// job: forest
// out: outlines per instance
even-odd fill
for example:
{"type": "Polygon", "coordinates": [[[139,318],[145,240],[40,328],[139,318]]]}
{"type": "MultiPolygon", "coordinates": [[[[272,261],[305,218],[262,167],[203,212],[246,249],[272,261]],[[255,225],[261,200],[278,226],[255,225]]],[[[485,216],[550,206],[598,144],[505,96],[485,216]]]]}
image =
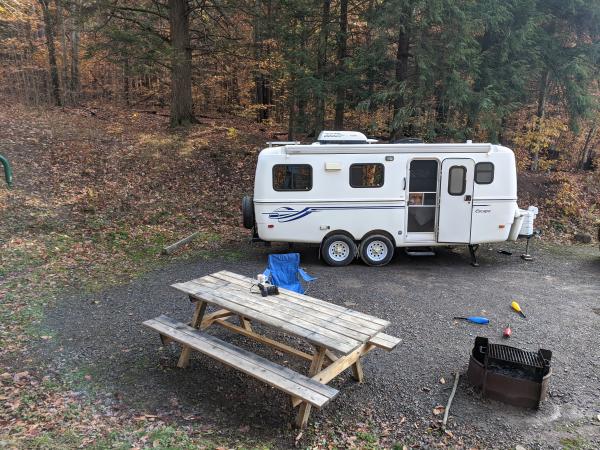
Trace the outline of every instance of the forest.
{"type": "Polygon", "coordinates": [[[409,1],[400,0],[322,1],[227,0],[223,1],[3,0],[0,11],[2,93],[30,105],[76,105],[95,99],[132,108],[168,109],[172,126],[191,124],[214,111],[277,124],[286,129],[288,139],[314,136],[324,129],[356,129],[383,140],[417,136],[427,141],[466,140],[514,143],[519,153],[521,165],[534,171],[552,168],[593,169],[598,136],[598,70],[600,23],[600,3],[596,0],[455,0],[409,1]]]}

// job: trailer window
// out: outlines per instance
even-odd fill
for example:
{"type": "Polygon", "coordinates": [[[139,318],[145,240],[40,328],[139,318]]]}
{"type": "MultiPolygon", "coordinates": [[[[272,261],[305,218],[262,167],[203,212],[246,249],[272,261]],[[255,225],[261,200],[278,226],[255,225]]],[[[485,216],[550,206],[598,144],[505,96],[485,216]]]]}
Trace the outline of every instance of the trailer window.
{"type": "Polygon", "coordinates": [[[451,195],[456,196],[463,195],[466,190],[466,167],[462,166],[452,166],[449,170],[448,193],[451,195]]]}
{"type": "Polygon", "coordinates": [[[352,164],[350,167],[350,185],[354,188],[377,188],[383,186],[384,182],[384,168],[383,164],[375,163],[371,163],[369,164],[352,164]]]}
{"type": "Polygon", "coordinates": [[[474,177],[476,183],[481,184],[492,184],[494,177],[494,167],[493,163],[489,162],[480,162],[475,165],[475,173],[474,177]]]}
{"type": "Polygon", "coordinates": [[[308,191],[312,189],[312,166],[305,164],[278,164],[273,167],[273,189],[277,191],[308,191]]]}

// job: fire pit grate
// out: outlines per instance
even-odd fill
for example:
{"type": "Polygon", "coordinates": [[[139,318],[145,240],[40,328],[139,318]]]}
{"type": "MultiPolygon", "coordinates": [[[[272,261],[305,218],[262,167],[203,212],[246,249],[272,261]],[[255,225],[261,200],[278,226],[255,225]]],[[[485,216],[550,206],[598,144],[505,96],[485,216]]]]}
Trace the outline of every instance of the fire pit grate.
{"type": "Polygon", "coordinates": [[[489,343],[488,339],[483,337],[477,337],[469,362],[468,377],[472,384],[482,388],[483,395],[518,406],[539,407],[540,402],[546,397],[548,380],[551,374],[550,364],[552,352],[541,348],[536,352],[527,351],[505,345],[489,343]]]}
{"type": "Polygon", "coordinates": [[[541,369],[544,367],[544,358],[539,353],[526,351],[517,348],[499,344],[489,344],[487,355],[489,359],[499,360],[521,365],[533,367],[541,369]]]}

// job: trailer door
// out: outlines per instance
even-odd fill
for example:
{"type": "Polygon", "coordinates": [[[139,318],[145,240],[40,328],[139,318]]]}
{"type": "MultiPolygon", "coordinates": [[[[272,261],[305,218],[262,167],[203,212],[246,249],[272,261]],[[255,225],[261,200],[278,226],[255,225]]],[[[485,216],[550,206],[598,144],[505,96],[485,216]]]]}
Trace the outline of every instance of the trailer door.
{"type": "Polygon", "coordinates": [[[471,231],[472,203],[474,176],[474,161],[466,158],[443,159],[440,189],[440,199],[438,221],[438,242],[451,243],[469,243],[471,231]]]}

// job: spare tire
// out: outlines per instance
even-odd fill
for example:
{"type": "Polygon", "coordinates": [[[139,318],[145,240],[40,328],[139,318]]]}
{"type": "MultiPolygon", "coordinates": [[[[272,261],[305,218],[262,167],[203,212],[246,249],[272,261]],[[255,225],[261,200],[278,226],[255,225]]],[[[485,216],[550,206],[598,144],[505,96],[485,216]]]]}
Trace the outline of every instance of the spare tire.
{"type": "Polygon", "coordinates": [[[242,210],[243,224],[245,228],[250,229],[254,228],[255,220],[253,200],[252,196],[244,196],[242,200],[242,210]]]}

